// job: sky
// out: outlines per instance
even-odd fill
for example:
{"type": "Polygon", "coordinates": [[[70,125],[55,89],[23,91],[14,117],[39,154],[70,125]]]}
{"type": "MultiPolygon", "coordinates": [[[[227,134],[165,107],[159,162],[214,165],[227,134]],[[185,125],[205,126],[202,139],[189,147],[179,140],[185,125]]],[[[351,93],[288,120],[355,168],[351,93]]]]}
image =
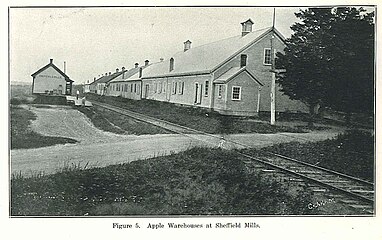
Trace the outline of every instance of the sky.
{"type": "MultiPolygon", "coordinates": [[[[32,82],[31,74],[49,63],[49,59],[54,59],[54,64],[62,70],[66,61],[66,74],[78,84],[83,83],[107,72],[114,72],[116,68],[132,68],[137,61],[141,66],[146,59],[152,62],[157,62],[161,57],[168,59],[175,53],[183,50],[183,42],[187,40],[192,41],[192,48],[200,45],[241,34],[241,27],[240,23],[250,18],[254,21],[253,30],[272,26],[273,8],[262,7],[258,8],[249,7],[225,8],[179,7],[175,8],[163,7],[94,7],[90,8],[11,8],[9,16],[10,20],[10,81],[32,82]]],[[[276,17],[275,26],[285,37],[289,37],[291,33],[290,26],[298,20],[294,14],[300,8],[276,8],[276,17]]]]}

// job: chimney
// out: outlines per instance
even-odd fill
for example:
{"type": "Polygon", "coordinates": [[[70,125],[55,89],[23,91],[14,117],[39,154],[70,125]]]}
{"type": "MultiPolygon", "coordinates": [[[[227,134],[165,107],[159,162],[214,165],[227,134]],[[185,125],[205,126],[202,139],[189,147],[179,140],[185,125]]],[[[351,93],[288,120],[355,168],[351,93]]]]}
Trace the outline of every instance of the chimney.
{"type": "Polygon", "coordinates": [[[125,71],[125,67],[122,67],[122,71],[125,71]]]}
{"type": "Polygon", "coordinates": [[[160,62],[163,62],[164,60],[165,59],[161,57],[160,60],[160,62]]]}
{"type": "Polygon", "coordinates": [[[126,78],[125,77],[125,67],[122,67],[122,79],[126,78]]]}
{"type": "Polygon", "coordinates": [[[96,77],[94,77],[94,82],[96,79],[96,77]]]}
{"type": "Polygon", "coordinates": [[[110,77],[111,73],[110,71],[108,75],[109,75],[110,77]]]}
{"type": "Polygon", "coordinates": [[[184,42],[184,52],[190,49],[191,49],[191,43],[193,43],[189,40],[188,40],[184,42]]]}
{"type": "Polygon", "coordinates": [[[242,37],[243,37],[249,33],[252,32],[252,26],[254,23],[250,18],[246,21],[241,23],[242,27],[242,37]]]}
{"type": "Polygon", "coordinates": [[[50,59],[50,64],[54,63],[53,62],[53,59],[50,59]]]}
{"type": "Polygon", "coordinates": [[[116,72],[119,72],[119,68],[116,68],[116,72]]]}
{"type": "Polygon", "coordinates": [[[149,60],[145,60],[145,65],[146,67],[149,63],[149,60]]]}
{"type": "Polygon", "coordinates": [[[139,64],[140,63],[135,63],[135,68],[138,68],[139,64]]]}

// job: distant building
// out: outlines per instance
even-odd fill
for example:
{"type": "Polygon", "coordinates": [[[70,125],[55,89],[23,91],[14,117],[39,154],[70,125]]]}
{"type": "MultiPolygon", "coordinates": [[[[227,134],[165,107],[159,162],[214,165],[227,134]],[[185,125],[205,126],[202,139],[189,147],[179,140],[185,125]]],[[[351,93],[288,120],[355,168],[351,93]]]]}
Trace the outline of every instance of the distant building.
{"type": "MultiPolygon", "coordinates": [[[[83,85],[83,92],[86,93],[92,92],[90,90],[90,84],[91,84],[89,80],[83,85]]],[[[94,82],[96,79],[97,78],[94,78],[94,82]]]]}
{"type": "Polygon", "coordinates": [[[119,71],[118,67],[114,73],[109,72],[97,79],[89,85],[89,91],[93,93],[95,93],[99,95],[105,95],[107,91],[107,87],[108,83],[117,77],[123,74],[126,71],[119,71]]]}
{"type": "Polygon", "coordinates": [[[147,59],[144,66],[140,67],[139,68],[139,64],[135,64],[135,67],[125,72],[116,78],[109,82],[107,89],[108,89],[107,95],[112,96],[119,96],[130,99],[139,100],[142,98],[142,83],[141,79],[143,71],[145,68],[150,66],[149,62],[147,59]]]}
{"type": "Polygon", "coordinates": [[[50,59],[50,63],[40,69],[31,75],[33,77],[32,92],[34,94],[62,95],[70,95],[72,92],[72,85],[74,81],[72,80],[63,72],[56,66],[53,63],[53,59],[50,59]]]}

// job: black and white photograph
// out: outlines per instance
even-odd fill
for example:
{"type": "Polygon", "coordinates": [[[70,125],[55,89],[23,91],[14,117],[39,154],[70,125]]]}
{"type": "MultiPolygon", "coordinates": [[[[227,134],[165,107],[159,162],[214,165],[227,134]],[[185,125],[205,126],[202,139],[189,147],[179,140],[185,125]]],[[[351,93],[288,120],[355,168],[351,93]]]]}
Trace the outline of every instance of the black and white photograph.
{"type": "MultiPolygon", "coordinates": [[[[118,219],[107,222],[107,231],[134,231],[136,235],[143,229],[186,231],[233,231],[259,231],[273,220],[317,221],[355,219],[375,225],[377,217],[377,133],[376,129],[377,87],[377,6],[364,4],[306,6],[302,5],[278,6],[242,5],[141,5],[90,6],[20,5],[7,6],[8,16],[8,101],[4,115],[8,114],[8,142],[7,181],[9,205],[7,218],[12,221],[52,221],[64,219],[86,225],[89,220],[118,219]]],[[[374,232],[369,232],[370,240],[382,236],[374,232]]],[[[337,229],[355,230],[353,225],[337,229]]]]}

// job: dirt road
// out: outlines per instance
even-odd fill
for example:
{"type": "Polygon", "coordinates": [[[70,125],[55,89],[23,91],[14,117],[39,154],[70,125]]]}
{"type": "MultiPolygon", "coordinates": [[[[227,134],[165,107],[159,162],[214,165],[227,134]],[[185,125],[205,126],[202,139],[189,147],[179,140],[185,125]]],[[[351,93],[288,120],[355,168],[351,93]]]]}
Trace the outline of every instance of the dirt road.
{"type": "MultiPolygon", "coordinates": [[[[65,107],[39,108],[31,107],[31,111],[35,112],[37,116],[37,120],[32,123],[33,130],[41,134],[52,136],[59,136],[72,138],[81,141],[76,144],[59,145],[35,149],[21,149],[11,150],[11,172],[20,172],[26,176],[43,172],[47,174],[53,173],[64,166],[71,165],[105,166],[107,165],[132,161],[140,159],[144,159],[160,155],[165,155],[181,151],[194,146],[201,146],[216,147],[222,142],[217,138],[199,135],[190,135],[192,138],[186,136],[173,134],[157,135],[119,135],[102,131],[94,127],[88,118],[76,110],[65,107]]],[[[325,132],[316,132],[305,134],[293,133],[271,134],[236,134],[225,137],[226,139],[231,140],[254,147],[261,147],[283,142],[296,141],[304,142],[307,141],[317,141],[333,137],[338,133],[331,131],[325,132]]],[[[240,147],[226,142],[222,146],[226,148],[235,147],[240,147]]]]}

